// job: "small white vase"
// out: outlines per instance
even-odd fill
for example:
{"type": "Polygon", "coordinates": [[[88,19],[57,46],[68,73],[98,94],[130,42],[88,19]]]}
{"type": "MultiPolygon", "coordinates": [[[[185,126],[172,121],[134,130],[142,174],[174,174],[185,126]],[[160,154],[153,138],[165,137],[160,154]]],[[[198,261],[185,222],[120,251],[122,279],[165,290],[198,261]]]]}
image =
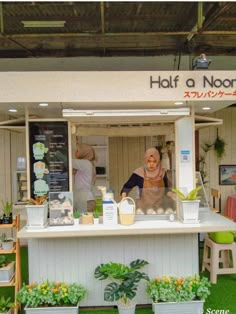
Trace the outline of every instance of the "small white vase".
{"type": "Polygon", "coordinates": [[[77,225],[79,224],[79,218],[74,218],[74,224],[77,225]]]}
{"type": "Polygon", "coordinates": [[[94,218],[94,223],[95,225],[99,224],[99,218],[94,218]]]}

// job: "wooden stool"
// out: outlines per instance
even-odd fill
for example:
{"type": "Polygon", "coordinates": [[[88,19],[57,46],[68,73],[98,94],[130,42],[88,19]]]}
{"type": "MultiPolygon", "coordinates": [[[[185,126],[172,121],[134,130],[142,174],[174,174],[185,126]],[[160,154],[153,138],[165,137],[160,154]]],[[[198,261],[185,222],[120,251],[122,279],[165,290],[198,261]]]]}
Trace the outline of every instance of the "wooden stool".
{"type": "Polygon", "coordinates": [[[206,269],[210,272],[210,281],[215,284],[217,283],[217,274],[236,274],[236,243],[234,242],[230,244],[220,244],[213,241],[207,236],[204,243],[203,259],[202,266],[202,272],[206,269]],[[231,260],[230,251],[232,251],[232,258],[231,260]],[[220,263],[222,263],[222,268],[220,268],[220,263]]]}

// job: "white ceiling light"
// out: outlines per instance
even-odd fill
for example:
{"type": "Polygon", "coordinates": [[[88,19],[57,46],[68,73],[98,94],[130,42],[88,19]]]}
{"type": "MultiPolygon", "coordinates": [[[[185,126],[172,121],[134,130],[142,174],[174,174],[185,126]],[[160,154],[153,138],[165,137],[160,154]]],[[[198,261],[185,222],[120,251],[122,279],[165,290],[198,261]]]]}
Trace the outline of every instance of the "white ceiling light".
{"type": "Polygon", "coordinates": [[[15,109],[11,108],[13,109],[10,109],[7,111],[12,112],[17,112],[19,110],[15,109]]]}
{"type": "Polygon", "coordinates": [[[66,22],[67,21],[22,21],[23,25],[25,28],[30,27],[64,27],[66,22]]]}
{"type": "Polygon", "coordinates": [[[135,116],[133,117],[142,116],[165,116],[184,115],[182,116],[190,115],[190,109],[188,108],[181,108],[177,109],[144,109],[136,110],[138,109],[131,110],[133,109],[121,110],[81,110],[67,109],[63,109],[63,117],[84,117],[82,118],[89,117],[120,117],[135,116]]]}
{"type": "Polygon", "coordinates": [[[203,107],[202,110],[211,110],[211,107],[203,107]]]}
{"type": "Polygon", "coordinates": [[[183,105],[183,102],[181,101],[177,101],[176,100],[175,105],[183,105]]]}
{"type": "Polygon", "coordinates": [[[47,107],[48,105],[48,103],[39,103],[39,106],[42,107],[47,107]]]}

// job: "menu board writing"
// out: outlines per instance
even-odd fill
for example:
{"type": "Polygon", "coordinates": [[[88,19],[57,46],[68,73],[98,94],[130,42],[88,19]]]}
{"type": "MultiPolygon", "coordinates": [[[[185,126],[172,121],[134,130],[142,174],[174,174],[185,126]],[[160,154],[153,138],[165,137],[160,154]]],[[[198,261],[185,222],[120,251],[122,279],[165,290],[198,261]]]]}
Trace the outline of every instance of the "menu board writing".
{"type": "Polygon", "coordinates": [[[68,123],[65,121],[33,121],[29,123],[29,139],[30,161],[30,173],[31,193],[31,197],[44,195],[52,192],[69,191],[69,172],[68,149],[68,123]]]}

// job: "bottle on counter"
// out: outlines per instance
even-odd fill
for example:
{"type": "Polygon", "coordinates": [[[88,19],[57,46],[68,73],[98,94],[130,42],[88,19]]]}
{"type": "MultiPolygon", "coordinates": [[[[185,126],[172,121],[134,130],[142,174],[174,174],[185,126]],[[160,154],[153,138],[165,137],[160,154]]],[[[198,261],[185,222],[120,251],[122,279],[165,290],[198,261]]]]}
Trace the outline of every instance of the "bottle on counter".
{"type": "Polygon", "coordinates": [[[118,223],[117,212],[117,204],[114,199],[114,192],[108,190],[103,196],[102,204],[103,206],[103,224],[106,225],[115,225],[118,223]]]}

